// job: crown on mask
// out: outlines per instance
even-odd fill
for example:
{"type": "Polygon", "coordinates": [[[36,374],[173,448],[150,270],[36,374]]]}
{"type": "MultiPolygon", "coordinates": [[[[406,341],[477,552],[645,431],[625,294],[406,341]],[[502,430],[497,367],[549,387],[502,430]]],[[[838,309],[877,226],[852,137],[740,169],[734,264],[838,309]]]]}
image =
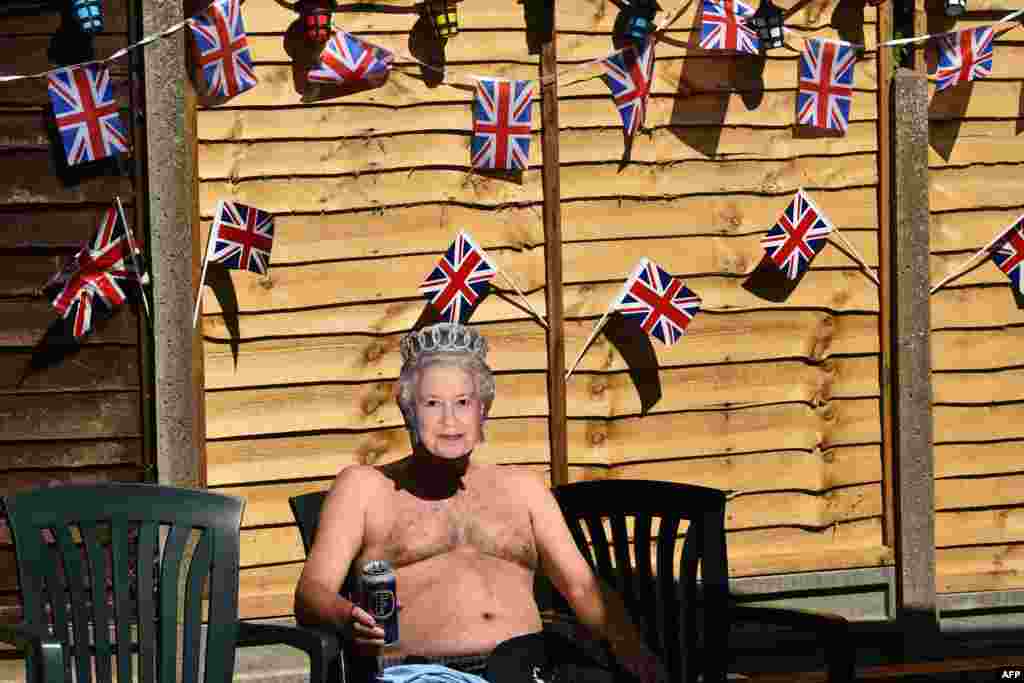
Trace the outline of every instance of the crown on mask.
{"type": "Polygon", "coordinates": [[[422,355],[437,353],[451,353],[472,354],[485,363],[488,345],[485,338],[474,329],[455,323],[442,322],[410,333],[404,337],[401,343],[401,353],[403,364],[416,361],[422,355]]]}

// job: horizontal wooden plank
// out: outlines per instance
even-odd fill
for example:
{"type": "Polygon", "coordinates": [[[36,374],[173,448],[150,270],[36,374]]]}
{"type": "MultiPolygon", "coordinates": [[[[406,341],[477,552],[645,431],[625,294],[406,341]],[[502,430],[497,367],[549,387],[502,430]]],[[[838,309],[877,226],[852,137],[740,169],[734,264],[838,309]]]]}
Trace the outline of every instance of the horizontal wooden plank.
{"type": "MultiPolygon", "coordinates": [[[[878,352],[877,321],[873,316],[834,316],[812,311],[763,311],[748,313],[706,315],[700,326],[688,331],[685,343],[658,350],[660,367],[721,362],[740,362],[785,358],[801,358],[817,362],[838,354],[865,354],[878,352]]],[[[400,364],[398,348],[403,333],[386,336],[323,336],[249,341],[238,346],[237,361],[230,345],[222,341],[204,343],[204,365],[205,387],[211,389],[330,380],[372,380],[397,377],[400,364]]],[[[492,353],[489,362],[494,371],[545,369],[547,361],[544,332],[531,323],[503,323],[479,328],[501,353],[492,353]]],[[[599,336],[582,360],[578,371],[618,372],[627,369],[622,356],[603,336],[599,336]]],[[[566,337],[566,363],[571,363],[586,340],[583,327],[571,326],[566,337]]]]}
{"type": "Polygon", "coordinates": [[[982,476],[989,475],[1010,474],[1024,471],[1019,458],[1021,444],[1016,441],[1009,440],[1004,442],[974,443],[956,443],[938,444],[935,448],[935,476],[937,481],[947,477],[982,476]]]}
{"type": "MultiPolygon", "coordinates": [[[[384,31],[408,33],[418,21],[417,0],[376,0],[373,9],[356,7],[351,3],[338,2],[334,18],[335,25],[351,32],[384,31]]],[[[560,33],[609,33],[613,30],[618,11],[614,5],[606,0],[573,0],[555,7],[556,24],[560,33]]],[[[466,5],[459,9],[461,33],[450,40],[449,44],[460,41],[469,42],[479,31],[501,29],[521,30],[525,23],[523,5],[516,3],[466,5]]],[[[279,33],[296,21],[296,14],[284,5],[255,3],[244,8],[245,24],[249,33],[279,33]]],[[[838,6],[838,0],[816,0],[805,5],[788,17],[787,24],[811,29],[822,28],[830,24],[838,6]]],[[[673,25],[675,29],[692,26],[696,18],[698,5],[694,3],[684,11],[673,25]]],[[[877,9],[866,5],[855,18],[871,24],[877,20],[877,9]]],[[[658,23],[676,11],[682,3],[664,3],[663,9],[654,18],[658,23]]],[[[776,5],[786,8],[796,5],[798,0],[783,0],[776,5]]]]}
{"type": "MultiPolygon", "coordinates": [[[[1003,528],[1006,533],[1014,533],[1013,537],[1007,536],[1004,540],[1024,540],[1024,474],[1004,474],[1006,475],[966,479],[960,478],[937,479],[935,483],[935,506],[938,513],[936,520],[942,517],[945,530],[945,542],[938,545],[951,545],[962,544],[965,538],[976,538],[965,529],[958,536],[953,536],[959,520],[974,519],[975,512],[984,514],[975,516],[988,522],[976,521],[970,523],[980,527],[1003,528]],[[964,511],[960,508],[980,508],[1013,505],[1023,505],[1019,508],[997,510],[964,511]],[[959,510],[957,514],[950,513],[959,510]]],[[[991,541],[979,538],[973,542],[986,543],[991,541]]]]}
{"type": "MultiPolygon", "coordinates": [[[[391,137],[353,138],[338,140],[253,141],[235,144],[204,144],[199,146],[199,173],[202,180],[245,179],[296,176],[323,176],[366,171],[376,172],[416,166],[458,166],[467,162],[469,127],[462,131],[416,133],[391,137]]],[[[715,158],[739,164],[741,160],[757,161],[794,159],[806,155],[820,156],[872,152],[877,148],[877,131],[874,123],[857,123],[841,138],[794,138],[790,130],[738,128],[708,129],[706,137],[719,136],[715,158]]],[[[564,164],[621,160],[623,146],[621,129],[571,130],[560,134],[560,161],[564,164]]],[[[708,155],[693,147],[680,144],[680,139],[668,129],[660,128],[634,148],[631,158],[634,162],[667,163],[704,159],[708,155]]],[[[531,144],[534,150],[540,150],[540,134],[535,130],[531,144]]],[[[837,165],[843,163],[844,158],[819,162],[837,165]]]]}
{"type": "MultiPolygon", "coordinates": [[[[476,205],[437,203],[385,209],[306,214],[287,213],[275,215],[275,243],[272,261],[284,263],[301,263],[331,258],[363,258],[438,251],[439,234],[455,234],[456,230],[470,226],[474,241],[488,251],[504,247],[521,251],[545,243],[539,201],[494,209],[476,205]],[[424,226],[437,226],[437,230],[424,230],[424,226]]],[[[563,243],[582,240],[723,235],[744,235],[759,238],[767,229],[766,216],[778,217],[792,195],[721,194],[670,199],[599,198],[562,201],[563,243]]],[[[844,230],[877,229],[876,191],[875,187],[816,191],[814,197],[826,207],[830,219],[844,230]]],[[[203,221],[202,236],[208,235],[210,221],[203,221]]]]}
{"type": "MultiPolygon", "coordinates": [[[[1024,311],[1016,306],[1012,293],[1007,286],[981,287],[953,287],[947,286],[935,293],[931,298],[932,305],[931,314],[933,329],[947,329],[1016,324],[1024,322],[1024,311]]],[[[989,264],[984,264],[981,268],[987,268],[989,264]]]]}
{"type": "MultiPolygon", "coordinates": [[[[1010,352],[1011,349],[1019,348],[1018,344],[1024,343],[1024,327],[1000,327],[974,331],[958,330],[951,330],[932,332],[932,371],[991,370],[1020,365],[1020,359],[1010,352]]],[[[951,374],[948,381],[954,381],[958,374],[951,374]]]]}
{"type": "Polygon", "coordinates": [[[111,440],[0,442],[0,471],[17,470],[38,470],[54,468],[88,468],[132,464],[142,468],[143,462],[142,444],[139,438],[111,440]]]}
{"type": "Polygon", "coordinates": [[[970,83],[970,98],[964,98],[964,90],[955,91],[951,89],[936,96],[934,82],[929,83],[929,121],[971,118],[1015,118],[1019,116],[1020,103],[1019,99],[1021,83],[1012,81],[980,80],[970,83]]]}
{"type": "MultiPolygon", "coordinates": [[[[1024,376],[1024,368],[1020,367],[996,371],[935,373],[933,379],[934,403],[955,404],[987,404],[993,401],[1015,401],[1024,400],[1024,385],[1021,380],[1024,376]]],[[[1019,358],[1004,351],[1000,355],[1005,364],[1019,364],[1019,358]]]]}
{"type": "MultiPolygon", "coordinates": [[[[1006,285],[1006,294],[1012,298],[1011,281],[995,264],[991,259],[982,258],[977,261],[977,266],[946,286],[965,287],[976,285],[1006,285]]],[[[931,282],[937,282],[948,274],[957,271],[970,256],[971,252],[962,253],[932,254],[929,259],[931,268],[931,282]]]]}
{"type": "Polygon", "coordinates": [[[0,204],[79,204],[85,202],[109,202],[111,197],[117,195],[125,196],[131,194],[131,183],[129,177],[101,175],[73,186],[65,186],[57,176],[49,151],[21,151],[13,153],[0,154],[0,165],[8,169],[4,182],[0,188],[0,204]]]}
{"type": "MultiPolygon", "coordinates": [[[[242,180],[238,182],[206,181],[199,184],[200,211],[203,217],[212,216],[218,200],[232,200],[257,206],[270,213],[308,212],[390,206],[439,201],[471,202],[493,207],[513,203],[538,201],[541,195],[540,167],[524,171],[522,184],[514,184],[456,169],[415,169],[315,177],[242,180]]],[[[561,167],[563,197],[568,200],[597,197],[664,197],[726,192],[791,193],[802,187],[814,195],[816,189],[834,189],[873,185],[877,182],[877,160],[875,154],[857,154],[843,157],[836,169],[816,158],[799,158],[791,160],[735,163],[697,160],[666,165],[631,164],[620,170],[618,163],[570,165],[561,167]]]]}
{"type": "Polygon", "coordinates": [[[140,351],[138,347],[126,346],[107,346],[90,345],[81,348],[62,362],[41,370],[27,374],[32,356],[31,352],[0,352],[0,395],[52,392],[64,392],[137,389],[140,384],[140,351]],[[18,385],[24,374],[24,380],[18,385]]]}
{"type": "Polygon", "coordinates": [[[937,591],[942,593],[981,591],[1011,590],[1024,588],[1024,545],[1010,545],[999,544],[988,546],[949,548],[936,548],[936,569],[937,591]]]}
{"type": "MultiPolygon", "coordinates": [[[[19,347],[35,347],[40,341],[51,324],[57,319],[58,315],[50,302],[41,297],[27,299],[0,300],[0,316],[4,321],[4,325],[0,325],[0,348],[19,347]]],[[[123,344],[132,345],[138,343],[139,327],[138,315],[133,306],[121,306],[116,314],[82,339],[82,344],[86,346],[97,344],[123,344]]]]}
{"type": "Polygon", "coordinates": [[[1024,212],[1024,205],[1006,208],[971,210],[958,210],[930,214],[930,248],[933,253],[958,251],[964,254],[963,261],[975,251],[986,245],[997,235],[1017,220],[1024,212]]]}
{"type": "MultiPolygon", "coordinates": [[[[92,238],[109,204],[109,197],[107,202],[99,205],[65,206],[36,206],[7,208],[0,211],[0,249],[28,248],[38,251],[49,249],[70,255],[84,242],[92,238]]],[[[120,196],[129,222],[133,214],[132,193],[120,196]]],[[[0,147],[4,144],[0,136],[0,147]]],[[[136,234],[136,239],[142,238],[136,234]]]]}
{"type": "Polygon", "coordinates": [[[1024,144],[1016,133],[1017,123],[1012,120],[951,120],[949,121],[931,121],[930,126],[929,167],[935,169],[961,166],[978,163],[1013,162],[1024,163],[1024,144]],[[947,140],[955,140],[955,144],[950,147],[947,140]],[[941,156],[936,148],[944,151],[941,156]]]}
{"type": "Polygon", "coordinates": [[[0,295],[5,298],[42,296],[42,287],[68,260],[66,253],[33,253],[19,250],[0,254],[0,295]]]}
{"type": "Polygon", "coordinates": [[[931,171],[929,187],[930,207],[932,211],[946,211],[977,208],[993,209],[1017,205],[1017,199],[1009,200],[1010,195],[1003,194],[1009,191],[1011,180],[1016,175],[1020,168],[1013,164],[994,164],[992,165],[974,165],[969,167],[936,169],[931,171]]]}
{"type": "Polygon", "coordinates": [[[36,110],[29,109],[14,111],[0,111],[0,145],[7,149],[24,149],[45,150],[50,148],[51,142],[47,129],[47,120],[49,112],[44,107],[36,110]]]}
{"type": "Polygon", "coordinates": [[[942,442],[989,441],[1001,438],[1008,439],[1024,436],[1024,429],[1018,426],[1024,424],[1021,420],[1024,415],[1024,404],[1011,403],[1006,405],[937,406],[933,407],[934,431],[934,440],[937,444],[942,442]]]}
{"type": "Polygon", "coordinates": [[[3,439],[32,441],[39,440],[126,437],[137,437],[141,435],[141,420],[139,404],[139,395],[137,391],[116,392],[84,392],[71,394],[0,395],[0,419],[5,424],[3,439]]]}
{"type": "MultiPolygon", "coordinates": [[[[877,396],[877,357],[831,359],[816,367],[798,361],[708,366],[659,370],[661,398],[649,411],[659,413],[683,410],[720,410],[777,403],[800,402],[815,405],[831,400],[877,396]]],[[[267,388],[255,387],[206,393],[208,435],[214,437],[280,433],[327,428],[358,429],[398,426],[403,422],[392,396],[398,384],[393,380],[360,384],[314,384],[267,388]],[[247,429],[245,417],[259,423],[247,429]]],[[[640,413],[643,405],[629,375],[622,372],[611,375],[581,376],[568,384],[568,409],[570,418],[612,418],[640,413]]],[[[546,414],[546,380],[543,373],[496,376],[497,398],[491,412],[491,419],[546,414]]]]}

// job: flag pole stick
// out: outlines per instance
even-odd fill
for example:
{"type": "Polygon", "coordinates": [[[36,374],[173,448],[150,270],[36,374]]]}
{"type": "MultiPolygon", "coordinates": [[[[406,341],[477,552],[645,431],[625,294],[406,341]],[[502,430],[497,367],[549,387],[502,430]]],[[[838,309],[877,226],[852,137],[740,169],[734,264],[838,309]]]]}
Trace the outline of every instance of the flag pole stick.
{"type": "Polygon", "coordinates": [[[602,328],[611,312],[613,308],[609,307],[594,329],[577,356],[565,377],[566,381],[576,368],[585,353],[602,328]]]}
{"type": "Polygon", "coordinates": [[[133,232],[125,217],[122,204],[119,196],[115,196],[118,211],[121,221],[124,223],[131,253],[132,261],[139,279],[138,279],[140,291],[147,319],[151,319],[151,315],[145,290],[145,285],[149,282],[148,274],[145,273],[137,257],[136,247],[136,243],[133,236],[133,232]]]}
{"type": "Polygon", "coordinates": [[[991,249],[994,244],[1004,237],[1012,229],[1017,225],[1017,220],[1006,229],[998,233],[991,241],[976,252],[966,261],[946,276],[930,289],[930,295],[935,293],[939,289],[946,284],[966,272],[978,256],[991,249]]]}
{"type": "Polygon", "coordinates": [[[880,286],[880,282],[872,269],[867,264],[863,258],[852,244],[844,236],[837,227],[833,226],[833,233],[840,239],[845,247],[851,252],[851,254],[858,262],[868,277],[878,286],[880,286]]]}
{"type": "MultiPolygon", "coordinates": [[[[213,224],[212,222],[208,234],[207,248],[204,252],[203,264],[200,282],[197,294],[197,299],[193,319],[193,329],[196,328],[199,310],[203,299],[204,291],[205,274],[207,273],[208,259],[210,250],[213,226],[216,221],[216,217],[213,224]]],[[[220,203],[218,203],[216,216],[220,216],[220,203]]]]}
{"type": "Polygon", "coordinates": [[[547,323],[531,304],[527,298],[507,273],[503,269],[496,265],[496,270],[500,273],[505,280],[517,293],[522,299],[531,312],[536,316],[538,320],[545,328],[549,328],[547,323]]]}

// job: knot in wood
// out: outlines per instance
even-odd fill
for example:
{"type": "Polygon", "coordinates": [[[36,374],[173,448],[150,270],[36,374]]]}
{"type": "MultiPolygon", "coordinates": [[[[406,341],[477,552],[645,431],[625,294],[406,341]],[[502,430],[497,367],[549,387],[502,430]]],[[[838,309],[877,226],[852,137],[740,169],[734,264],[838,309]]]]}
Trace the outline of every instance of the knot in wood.
{"type": "Polygon", "coordinates": [[[602,394],[606,391],[607,387],[607,383],[603,379],[599,379],[594,381],[591,386],[591,394],[596,396],[602,394]]]}
{"type": "Polygon", "coordinates": [[[272,289],[274,285],[274,281],[269,277],[258,280],[260,286],[266,290],[272,289]]]}
{"type": "Polygon", "coordinates": [[[602,444],[606,440],[607,436],[604,431],[596,431],[591,433],[590,438],[591,445],[597,446],[602,444]]]}
{"type": "Polygon", "coordinates": [[[364,351],[364,358],[367,364],[375,363],[378,360],[386,353],[387,349],[384,344],[378,342],[374,342],[364,351]]]}

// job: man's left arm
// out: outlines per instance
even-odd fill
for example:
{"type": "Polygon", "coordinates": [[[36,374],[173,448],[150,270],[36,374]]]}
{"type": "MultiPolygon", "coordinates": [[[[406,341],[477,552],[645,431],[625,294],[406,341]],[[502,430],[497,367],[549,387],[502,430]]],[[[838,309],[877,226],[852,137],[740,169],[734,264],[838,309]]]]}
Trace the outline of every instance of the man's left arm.
{"type": "Polygon", "coordinates": [[[667,680],[662,665],[646,645],[639,630],[633,622],[620,596],[610,587],[596,577],[576,546],[555,498],[544,482],[528,471],[521,489],[529,506],[535,541],[543,569],[554,585],[573,609],[580,623],[597,636],[608,640],[614,655],[621,665],[645,683],[667,680]]]}

